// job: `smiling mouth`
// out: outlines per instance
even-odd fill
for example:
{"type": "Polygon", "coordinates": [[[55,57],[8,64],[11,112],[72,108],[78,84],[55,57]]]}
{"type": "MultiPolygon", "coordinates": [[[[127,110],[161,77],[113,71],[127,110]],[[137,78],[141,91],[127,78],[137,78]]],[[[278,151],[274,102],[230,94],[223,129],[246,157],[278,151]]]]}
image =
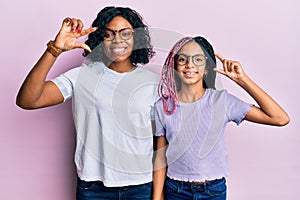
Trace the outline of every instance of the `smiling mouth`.
{"type": "Polygon", "coordinates": [[[183,72],[184,76],[188,78],[193,77],[199,73],[197,72],[183,72]]]}
{"type": "Polygon", "coordinates": [[[114,47],[110,48],[111,52],[117,55],[121,55],[125,53],[127,48],[125,47],[114,47]]]}

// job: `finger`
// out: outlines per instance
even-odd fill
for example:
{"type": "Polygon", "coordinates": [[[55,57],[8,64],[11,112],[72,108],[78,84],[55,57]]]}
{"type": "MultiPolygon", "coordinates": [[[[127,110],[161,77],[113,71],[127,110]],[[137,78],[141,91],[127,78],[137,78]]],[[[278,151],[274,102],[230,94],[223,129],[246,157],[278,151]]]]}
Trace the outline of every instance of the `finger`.
{"type": "Polygon", "coordinates": [[[236,71],[238,67],[238,63],[235,61],[231,61],[230,64],[229,68],[231,72],[235,72],[236,71]]]}
{"type": "Polygon", "coordinates": [[[76,31],[78,24],[77,19],[73,18],[71,20],[72,26],[71,31],[74,32],[76,31]]]}
{"type": "Polygon", "coordinates": [[[221,54],[215,52],[214,54],[223,64],[224,59],[225,60],[223,56],[219,55],[221,54]]]}
{"type": "Polygon", "coordinates": [[[69,17],[65,18],[63,21],[63,25],[67,25],[65,26],[71,25],[71,18],[69,17]]]}
{"type": "Polygon", "coordinates": [[[230,71],[230,67],[229,69],[230,61],[231,60],[223,59],[223,66],[225,73],[231,72],[230,71]]]}
{"type": "Polygon", "coordinates": [[[99,28],[97,27],[91,27],[93,28],[89,28],[85,30],[82,30],[80,35],[83,36],[93,32],[97,30],[99,28]]]}
{"type": "Polygon", "coordinates": [[[241,67],[241,65],[238,61],[234,61],[234,68],[237,69],[240,67],[241,67]]]}
{"type": "Polygon", "coordinates": [[[225,71],[219,68],[214,68],[214,72],[215,70],[216,72],[221,74],[226,75],[225,71]]]}
{"type": "Polygon", "coordinates": [[[77,21],[78,24],[77,29],[77,33],[81,33],[82,30],[84,25],[82,21],[79,19],[77,21]]]}
{"type": "Polygon", "coordinates": [[[228,60],[226,61],[227,65],[227,70],[230,72],[234,71],[233,70],[233,62],[230,60],[228,60]]]}
{"type": "Polygon", "coordinates": [[[89,46],[84,43],[80,42],[75,42],[73,49],[74,48],[81,48],[86,50],[90,52],[91,52],[91,50],[89,46]]]}
{"type": "Polygon", "coordinates": [[[90,52],[91,52],[91,50],[89,46],[84,43],[79,43],[79,47],[84,49],[90,52]]]}

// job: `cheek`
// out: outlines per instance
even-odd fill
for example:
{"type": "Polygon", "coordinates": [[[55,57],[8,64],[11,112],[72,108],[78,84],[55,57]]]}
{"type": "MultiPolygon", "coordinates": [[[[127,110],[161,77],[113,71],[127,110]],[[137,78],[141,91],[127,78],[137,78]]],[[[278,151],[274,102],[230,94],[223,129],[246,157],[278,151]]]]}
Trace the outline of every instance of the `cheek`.
{"type": "MultiPolygon", "coordinates": [[[[134,49],[134,40],[132,38],[129,42],[128,40],[128,49],[129,47],[131,51],[132,50],[134,49]]],[[[143,48],[143,47],[142,46],[142,48],[143,48]]]]}
{"type": "Polygon", "coordinates": [[[109,43],[108,45],[105,41],[103,44],[103,51],[105,54],[106,55],[110,54],[109,53],[109,43]]]}
{"type": "Polygon", "coordinates": [[[202,75],[206,73],[206,71],[204,67],[203,67],[199,69],[199,73],[202,75]]]}

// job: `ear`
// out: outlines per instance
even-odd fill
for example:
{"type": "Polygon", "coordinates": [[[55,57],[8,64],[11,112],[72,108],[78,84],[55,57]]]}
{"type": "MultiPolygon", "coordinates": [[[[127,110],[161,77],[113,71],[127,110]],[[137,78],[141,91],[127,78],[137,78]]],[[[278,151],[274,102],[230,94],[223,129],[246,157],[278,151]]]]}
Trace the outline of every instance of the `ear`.
{"type": "Polygon", "coordinates": [[[208,75],[208,71],[206,67],[205,69],[204,72],[204,74],[202,74],[207,76],[208,75]]]}

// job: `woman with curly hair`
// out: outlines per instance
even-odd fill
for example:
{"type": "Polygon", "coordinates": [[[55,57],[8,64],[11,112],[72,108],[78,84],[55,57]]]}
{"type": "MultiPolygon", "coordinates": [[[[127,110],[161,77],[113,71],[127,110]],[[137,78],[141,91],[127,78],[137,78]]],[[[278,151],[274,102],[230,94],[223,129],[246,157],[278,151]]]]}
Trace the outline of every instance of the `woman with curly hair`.
{"type": "Polygon", "coordinates": [[[147,64],[154,54],[150,40],[148,28],[143,22],[142,17],[135,11],[129,8],[121,7],[106,7],[100,11],[91,28],[83,30],[83,23],[80,19],[70,18],[65,19],[60,30],[55,39],[47,44],[47,49],[28,75],[20,89],[17,98],[17,105],[25,109],[36,109],[56,105],[72,98],[73,106],[73,116],[76,129],[76,143],[75,160],[78,176],[76,196],[78,200],[89,199],[151,199],[152,187],[152,171],[153,139],[151,121],[151,109],[158,98],[157,85],[160,79],[157,75],[141,67],[140,64],[147,64]],[[46,80],[47,75],[60,53],[77,48],[84,49],[85,62],[80,66],[72,69],[51,80],[46,80]],[[88,40],[84,43],[77,41],[78,38],[88,34],[88,40]]]}

